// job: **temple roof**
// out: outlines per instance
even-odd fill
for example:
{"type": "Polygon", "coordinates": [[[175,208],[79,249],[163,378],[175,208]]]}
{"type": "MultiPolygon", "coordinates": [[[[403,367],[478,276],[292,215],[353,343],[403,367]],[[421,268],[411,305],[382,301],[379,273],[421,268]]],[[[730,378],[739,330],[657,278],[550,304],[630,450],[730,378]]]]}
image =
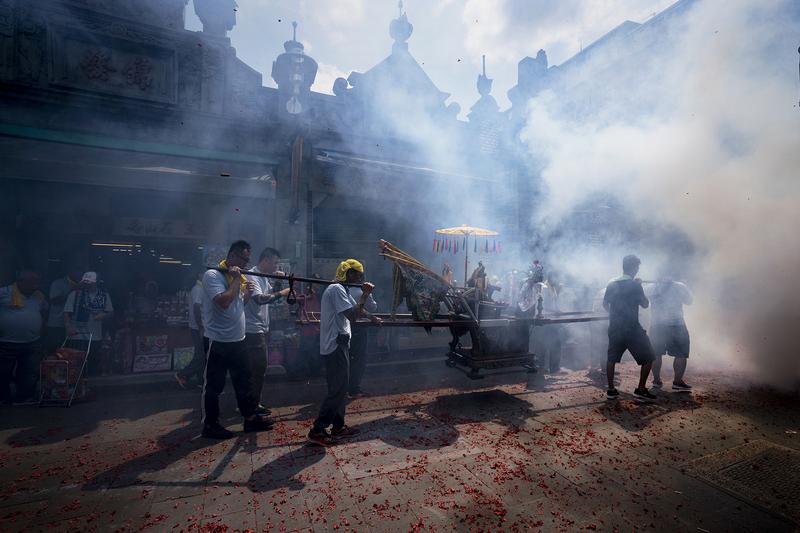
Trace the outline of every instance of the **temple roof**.
{"type": "Polygon", "coordinates": [[[443,105],[450,95],[446,92],[440,91],[412,55],[406,49],[395,47],[391,55],[366,72],[349,81],[358,89],[370,92],[401,91],[416,98],[421,98],[425,103],[426,107],[432,106],[443,105]]]}
{"type": "Polygon", "coordinates": [[[392,53],[385,59],[364,73],[353,72],[348,79],[356,94],[368,100],[379,102],[387,102],[391,105],[407,105],[411,107],[422,107],[428,109],[444,108],[444,103],[451,94],[439,90],[409,51],[407,42],[413,31],[413,26],[408,20],[407,16],[403,11],[400,3],[400,17],[391,21],[389,29],[390,35],[395,41],[392,47],[392,53]]]}

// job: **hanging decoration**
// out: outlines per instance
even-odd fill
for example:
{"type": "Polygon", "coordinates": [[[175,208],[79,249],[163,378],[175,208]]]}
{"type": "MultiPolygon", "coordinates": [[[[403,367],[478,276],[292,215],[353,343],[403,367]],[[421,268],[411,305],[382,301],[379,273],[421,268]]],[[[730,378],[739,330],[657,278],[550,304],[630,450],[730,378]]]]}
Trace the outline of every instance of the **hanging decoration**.
{"type": "Polygon", "coordinates": [[[492,246],[489,245],[488,237],[499,235],[496,231],[464,225],[458,227],[438,229],[435,232],[440,235],[454,236],[452,238],[434,239],[434,251],[441,253],[452,253],[456,255],[462,250],[465,256],[464,260],[465,274],[464,281],[468,276],[469,254],[469,240],[471,235],[473,238],[473,252],[477,254],[479,251],[486,254],[490,253],[498,253],[500,249],[500,245],[494,239],[492,246]],[[485,237],[483,245],[479,245],[477,237],[485,237]]]}

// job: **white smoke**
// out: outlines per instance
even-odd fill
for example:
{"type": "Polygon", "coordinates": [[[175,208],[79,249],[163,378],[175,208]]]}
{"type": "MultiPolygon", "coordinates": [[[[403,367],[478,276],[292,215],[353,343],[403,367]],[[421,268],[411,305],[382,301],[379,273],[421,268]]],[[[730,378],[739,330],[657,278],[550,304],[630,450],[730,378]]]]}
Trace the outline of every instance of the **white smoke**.
{"type": "MultiPolygon", "coordinates": [[[[656,45],[631,60],[610,63],[617,66],[580,80],[596,106],[587,113],[575,112],[574,94],[555,88],[533,101],[524,139],[545,166],[543,176],[549,195],[537,221],[559,219],[591,193],[599,190],[620,199],[633,217],[679,228],[690,236],[698,251],[692,277],[696,304],[686,311],[693,344],[692,364],[746,371],[761,383],[792,386],[800,380],[800,354],[796,350],[794,328],[800,321],[800,120],[797,60],[799,9],[792,0],[756,3],[738,0],[729,2],[699,1],[671,27],[671,46],[656,45]]],[[[578,80],[566,78],[560,88],[575,86],[578,80]]],[[[624,49],[608,52],[623,57],[624,49]]],[[[613,268],[618,269],[619,258],[613,257],[613,268]]],[[[670,250],[661,250],[668,260],[670,250]]]]}

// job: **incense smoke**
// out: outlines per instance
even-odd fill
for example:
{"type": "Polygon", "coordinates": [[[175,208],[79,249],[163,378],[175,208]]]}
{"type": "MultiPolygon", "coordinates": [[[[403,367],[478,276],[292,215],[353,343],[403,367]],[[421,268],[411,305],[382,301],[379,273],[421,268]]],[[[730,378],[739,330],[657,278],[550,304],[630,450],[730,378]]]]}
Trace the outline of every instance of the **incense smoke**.
{"type": "MultiPolygon", "coordinates": [[[[757,382],[778,386],[795,386],[800,378],[800,362],[794,342],[794,326],[800,322],[800,241],[795,233],[800,226],[800,111],[797,106],[797,28],[800,21],[800,6],[790,1],[757,3],[740,0],[732,2],[696,2],[682,19],[669,24],[667,36],[631,60],[615,63],[614,82],[604,86],[609,74],[586,72],[592,104],[575,112],[576,100],[587,95],[553,90],[541,95],[530,105],[530,121],[522,136],[544,165],[543,177],[548,195],[535,223],[552,224],[593,194],[609,195],[622,204],[634,223],[643,222],[684,231],[696,249],[691,266],[672,277],[688,279],[695,293],[695,304],[685,310],[693,344],[692,364],[718,370],[727,367],[748,372],[757,382]]],[[[652,258],[652,248],[643,250],[643,275],[655,275],[652,263],[670,264],[672,250],[660,248],[661,258],[652,258]]],[[[585,80],[563,79],[565,86],[585,80]]],[[[573,255],[564,261],[581,261],[573,255]]],[[[610,49],[611,56],[624,51],[610,49]]],[[[616,254],[613,269],[619,268],[616,254]]]]}

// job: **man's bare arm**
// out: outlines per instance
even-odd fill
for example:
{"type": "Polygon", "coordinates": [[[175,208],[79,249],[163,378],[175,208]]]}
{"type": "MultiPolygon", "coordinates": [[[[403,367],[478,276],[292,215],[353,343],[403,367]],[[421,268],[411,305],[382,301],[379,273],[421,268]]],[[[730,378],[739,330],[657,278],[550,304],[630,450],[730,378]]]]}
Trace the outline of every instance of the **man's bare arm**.
{"type": "Polygon", "coordinates": [[[380,325],[382,324],[382,320],[368,312],[365,308],[366,303],[371,293],[374,288],[373,284],[367,282],[362,285],[362,294],[356,306],[345,312],[348,319],[352,322],[363,316],[365,316],[370,319],[373,323],[380,325]]]}
{"type": "Polygon", "coordinates": [[[288,288],[286,288],[274,293],[264,294],[258,294],[253,296],[253,301],[259,305],[266,305],[278,300],[283,297],[287,297],[290,291],[288,288]]]}
{"type": "Polygon", "coordinates": [[[234,298],[238,297],[241,290],[241,270],[237,267],[233,267],[229,269],[229,271],[233,277],[233,280],[228,288],[223,292],[216,295],[213,299],[214,303],[224,309],[226,309],[233,303],[234,298]]]}

